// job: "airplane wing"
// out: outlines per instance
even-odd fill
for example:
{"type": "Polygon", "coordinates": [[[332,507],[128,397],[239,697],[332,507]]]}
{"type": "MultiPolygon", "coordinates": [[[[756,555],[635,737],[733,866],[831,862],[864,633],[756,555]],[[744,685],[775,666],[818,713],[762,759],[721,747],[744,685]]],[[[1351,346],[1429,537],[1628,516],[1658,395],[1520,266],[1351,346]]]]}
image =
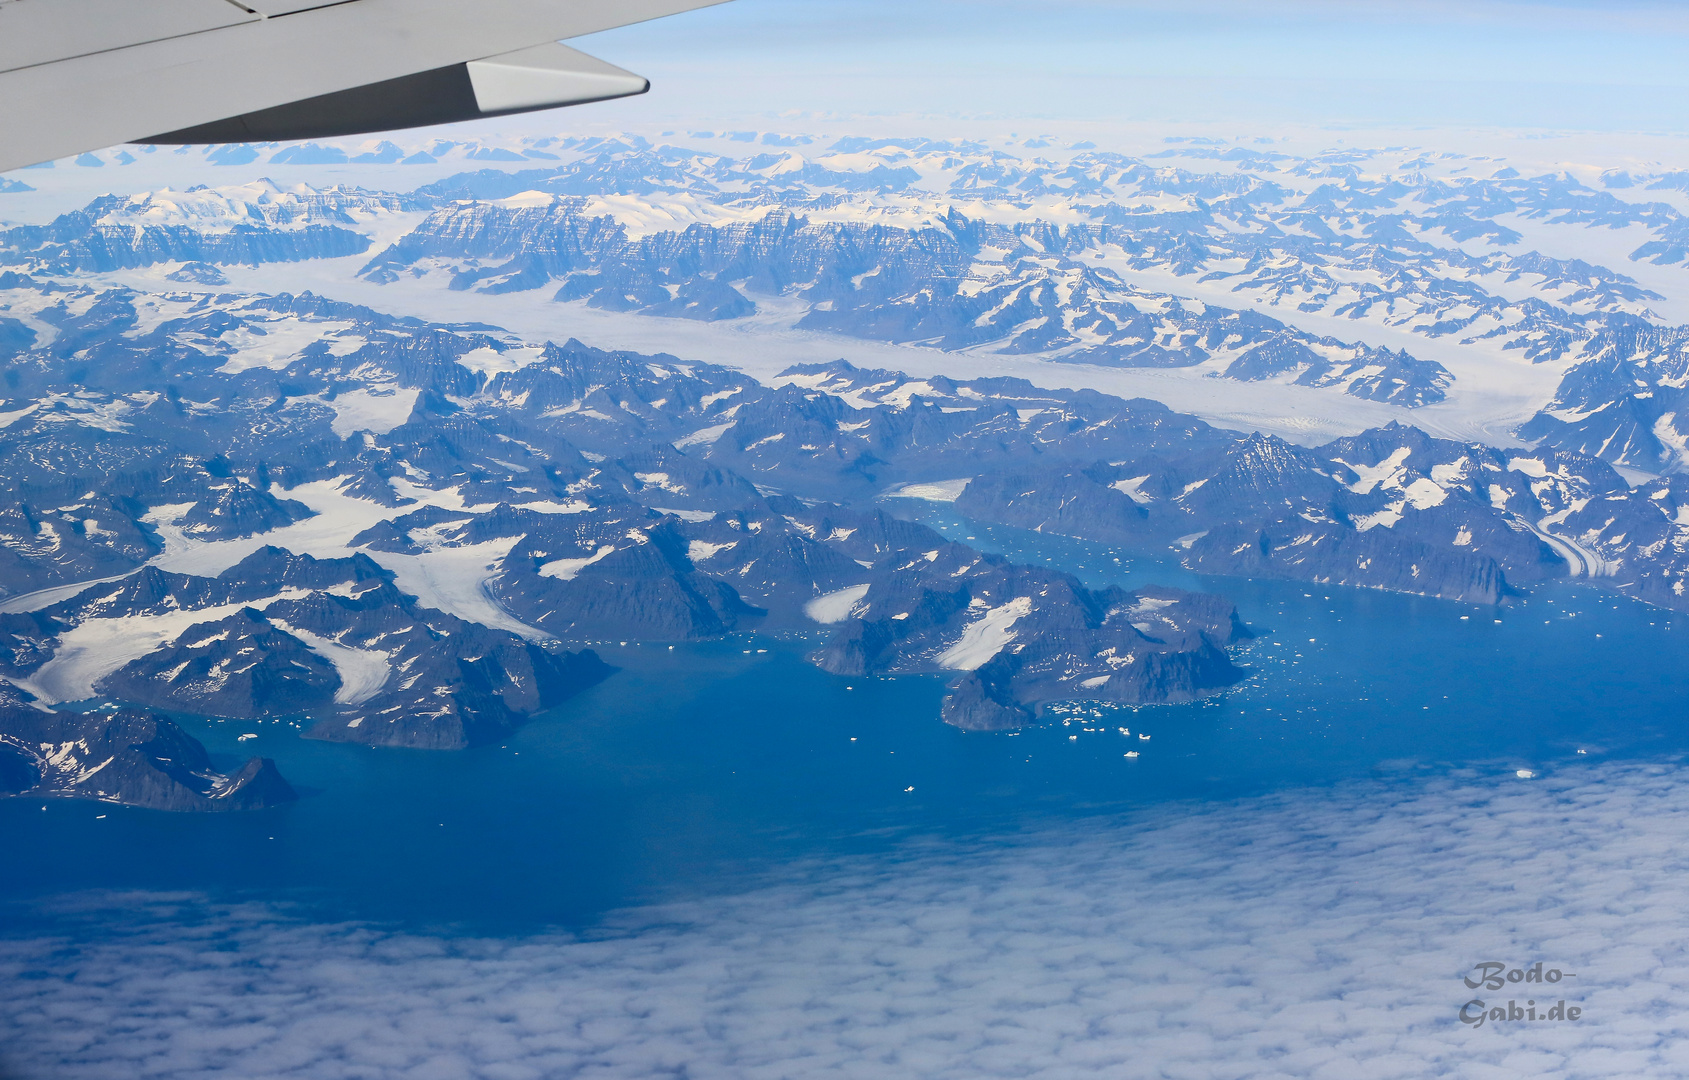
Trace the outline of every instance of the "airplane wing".
{"type": "Polygon", "coordinates": [[[0,0],[0,171],[123,142],[201,143],[329,137],[508,114],[640,94],[650,85],[644,79],[557,43],[564,39],[720,3],[726,0],[0,0]]]}

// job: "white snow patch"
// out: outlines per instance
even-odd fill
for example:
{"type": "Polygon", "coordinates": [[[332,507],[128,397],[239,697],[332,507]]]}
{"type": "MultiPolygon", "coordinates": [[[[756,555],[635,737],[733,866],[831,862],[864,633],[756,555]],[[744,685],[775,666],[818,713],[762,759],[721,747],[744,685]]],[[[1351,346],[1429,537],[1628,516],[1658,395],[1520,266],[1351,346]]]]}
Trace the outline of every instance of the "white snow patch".
{"type": "Polygon", "coordinates": [[[277,619],[274,625],[301,641],[315,653],[333,664],[342,683],[334,698],[337,704],[358,705],[376,696],[386,684],[391,672],[389,657],[385,653],[348,647],[314,633],[297,628],[277,619]]]}
{"type": "Polygon", "coordinates": [[[543,355],[543,349],[533,346],[514,347],[500,351],[488,346],[484,346],[458,357],[456,362],[461,366],[489,377],[501,373],[518,371],[535,362],[543,355]]]}
{"type": "Polygon", "coordinates": [[[124,574],[73,584],[53,587],[14,596],[0,603],[0,613],[16,613],[38,611],[75,596],[91,587],[124,579],[138,571],[131,571],[124,574]]]}
{"type": "Polygon", "coordinates": [[[970,671],[981,667],[1014,640],[1013,626],[1021,618],[1031,612],[1031,597],[1019,597],[997,607],[989,609],[977,620],[966,628],[958,642],[937,657],[938,664],[946,669],[970,671]]]}
{"type": "Polygon", "coordinates": [[[553,560],[542,565],[539,572],[542,576],[555,578],[566,581],[574,579],[582,569],[605,558],[616,550],[614,546],[606,545],[598,548],[595,554],[589,557],[553,560]]]}
{"type": "Polygon", "coordinates": [[[1393,528],[1401,519],[1402,515],[1400,511],[1401,503],[1397,503],[1376,513],[1361,515],[1356,515],[1353,519],[1357,531],[1365,532],[1376,526],[1381,525],[1387,528],[1393,528]]]}
{"type": "Polygon", "coordinates": [[[669,474],[665,472],[634,472],[634,477],[643,485],[650,487],[655,487],[674,494],[686,494],[685,486],[674,482],[669,474]]]}
{"type": "Polygon", "coordinates": [[[348,333],[355,325],[347,321],[309,321],[287,316],[271,319],[257,319],[249,312],[246,317],[253,323],[251,327],[244,325],[223,332],[217,339],[233,351],[217,370],[226,375],[257,368],[277,370],[287,367],[307,347],[319,341],[329,341],[331,355],[347,355],[368,343],[362,336],[348,333]]]}
{"type": "Polygon", "coordinates": [[[862,600],[870,589],[870,585],[864,584],[845,588],[814,598],[805,605],[804,611],[809,618],[818,623],[831,625],[845,621],[858,602],[862,600]]]}
{"type": "Polygon", "coordinates": [[[287,490],[272,486],[274,496],[301,501],[317,513],[313,517],[267,532],[235,540],[203,541],[185,537],[175,523],[191,505],[154,507],[144,520],[154,524],[165,543],[165,550],[150,563],[163,570],[212,577],[268,544],[320,558],[342,558],[351,556],[350,541],[360,532],[378,523],[420,509],[421,503],[394,507],[346,494],[347,478],[310,482],[287,490]]]}
{"type": "Polygon", "coordinates": [[[35,412],[40,408],[39,403],[32,403],[21,409],[12,411],[0,411],[0,429],[6,428],[19,419],[35,412]]]}
{"type": "Polygon", "coordinates": [[[487,583],[495,573],[499,564],[522,538],[518,536],[491,540],[478,544],[441,548],[418,555],[371,551],[370,557],[395,573],[395,584],[401,591],[417,597],[422,604],[489,627],[506,630],[531,639],[544,639],[548,635],[517,620],[497,605],[487,590],[487,583]]]}
{"type": "Polygon", "coordinates": [[[1431,480],[1426,478],[1420,478],[1405,488],[1404,493],[1408,502],[1412,504],[1416,509],[1423,510],[1439,505],[1447,499],[1447,492],[1431,480]]]}
{"type": "Polygon", "coordinates": [[[1126,495],[1135,502],[1141,504],[1146,504],[1153,501],[1153,497],[1141,492],[1142,483],[1150,478],[1147,473],[1146,475],[1117,481],[1109,486],[1126,495]]]}
{"type": "Polygon", "coordinates": [[[323,403],[334,410],[337,415],[330,425],[336,435],[346,437],[357,431],[368,431],[378,434],[384,434],[405,423],[411,413],[420,394],[418,389],[395,388],[390,390],[358,390],[341,393],[331,400],[323,399],[323,403]]]}
{"type": "Polygon", "coordinates": [[[737,546],[737,542],[715,543],[699,540],[692,540],[688,546],[688,558],[695,563],[709,559],[721,551],[730,549],[737,546]]]}
{"type": "Polygon", "coordinates": [[[1463,457],[1454,463],[1444,463],[1433,466],[1430,473],[1431,479],[1441,486],[1457,482],[1465,473],[1467,466],[1467,459],[1463,457]]]}
{"type": "Polygon", "coordinates": [[[1357,465],[1348,465],[1359,477],[1354,484],[1349,485],[1351,490],[1359,494],[1368,494],[1380,483],[1388,480],[1396,474],[1411,453],[1411,448],[1401,447],[1396,450],[1387,458],[1375,466],[1357,465]]]}
{"type": "Polygon", "coordinates": [[[178,638],[194,625],[220,620],[249,607],[261,610],[278,599],[307,595],[298,590],[261,600],[164,613],[88,619],[62,634],[56,654],[29,679],[18,682],[46,704],[87,700],[94,695],[94,685],[106,675],[178,638]]]}
{"type": "Polygon", "coordinates": [[[910,483],[896,486],[885,491],[882,497],[889,498],[908,498],[939,502],[955,502],[973,478],[961,478],[953,480],[919,483],[910,483]]]}
{"type": "Polygon", "coordinates": [[[678,449],[685,449],[692,446],[714,444],[734,424],[730,422],[699,429],[675,441],[672,445],[678,449]]]}

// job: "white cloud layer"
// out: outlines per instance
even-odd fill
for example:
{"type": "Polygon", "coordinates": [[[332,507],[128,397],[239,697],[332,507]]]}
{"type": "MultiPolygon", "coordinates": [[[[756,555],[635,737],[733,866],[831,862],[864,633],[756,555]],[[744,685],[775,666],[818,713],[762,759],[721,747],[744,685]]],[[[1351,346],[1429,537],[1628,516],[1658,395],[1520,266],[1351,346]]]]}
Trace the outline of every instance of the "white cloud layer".
{"type": "Polygon", "coordinates": [[[757,892],[630,913],[600,939],[448,940],[362,927],[302,924],[260,907],[216,908],[213,917],[157,917],[180,898],[99,898],[98,904],[150,905],[153,915],[116,923],[90,940],[0,940],[0,1074],[25,1080],[207,1076],[528,1080],[559,1078],[1013,1077],[1408,1078],[1680,1077],[1689,1074],[1689,991],[1684,968],[1689,926],[1689,769],[1608,765],[1545,778],[1481,777],[1377,781],[1218,805],[1193,805],[971,846],[934,842],[884,857],[811,866],[757,892]],[[1469,998],[1564,999],[1585,1009],[1579,1022],[1464,1026],[1455,1015],[1469,998]],[[1460,977],[1488,959],[1576,971],[1552,991],[1469,992],[1460,977]]]}

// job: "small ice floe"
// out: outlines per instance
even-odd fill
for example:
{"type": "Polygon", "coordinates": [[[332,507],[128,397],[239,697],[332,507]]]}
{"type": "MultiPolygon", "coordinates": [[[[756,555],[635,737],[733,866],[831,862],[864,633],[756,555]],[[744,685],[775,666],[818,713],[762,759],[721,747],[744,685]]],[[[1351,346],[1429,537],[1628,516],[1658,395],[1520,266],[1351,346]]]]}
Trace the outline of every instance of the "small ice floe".
{"type": "Polygon", "coordinates": [[[1124,754],[1124,758],[1133,759],[1140,757],[1139,752],[1135,751],[1129,751],[1124,754]]]}
{"type": "Polygon", "coordinates": [[[1537,774],[1533,771],[1528,769],[1520,769],[1515,772],[1516,777],[1523,779],[1529,779],[1534,778],[1537,774]]]}
{"type": "Polygon", "coordinates": [[[1147,741],[1151,739],[1151,736],[1147,734],[1141,734],[1138,736],[1140,740],[1147,741]]]}
{"type": "Polygon", "coordinates": [[[237,742],[243,742],[254,739],[255,739],[259,736],[255,733],[245,733],[237,736],[237,742]]]}
{"type": "Polygon", "coordinates": [[[1589,752],[1585,749],[1579,748],[1581,749],[1576,750],[1576,754],[1586,754],[1589,752]]]}
{"type": "Polygon", "coordinates": [[[1128,728],[1124,727],[1120,727],[1117,731],[1124,736],[1128,736],[1131,734],[1128,728]]]}
{"type": "Polygon", "coordinates": [[[909,786],[904,789],[906,793],[911,793],[915,790],[913,786],[909,786]]]}
{"type": "Polygon", "coordinates": [[[95,820],[103,820],[107,818],[107,814],[102,814],[96,816],[95,820]]]}

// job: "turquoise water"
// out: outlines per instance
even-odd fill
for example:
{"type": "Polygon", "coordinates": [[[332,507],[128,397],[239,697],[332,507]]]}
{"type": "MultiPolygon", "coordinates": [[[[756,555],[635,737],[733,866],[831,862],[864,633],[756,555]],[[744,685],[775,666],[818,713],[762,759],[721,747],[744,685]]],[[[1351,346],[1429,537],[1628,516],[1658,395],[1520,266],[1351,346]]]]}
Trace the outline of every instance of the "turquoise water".
{"type": "Polygon", "coordinates": [[[1132,559],[1100,546],[975,525],[929,506],[917,512],[948,534],[1029,562],[1050,560],[1094,584],[1153,582],[1211,589],[1231,597],[1261,637],[1237,651],[1251,677],[1237,689],[1201,703],[1140,709],[1082,709],[1019,735],[962,733],[939,723],[940,678],[848,679],[821,673],[802,659],[824,636],[754,637],[677,647],[629,644],[600,651],[623,671],[597,689],[527,726],[506,745],[454,754],[381,750],[300,741],[291,727],[186,721],[214,754],[272,756],[305,797],[296,805],[251,815],[171,815],[81,802],[0,801],[0,828],[9,839],[0,902],[86,889],[169,891],[290,903],[314,918],[493,933],[589,927],[611,909],[731,891],[783,864],[847,853],[907,852],[913,838],[1001,836],[1140,806],[1210,801],[1382,774],[1559,771],[1602,760],[1676,760],[1689,746],[1689,621],[1574,583],[1555,584],[1499,609],[1344,589],[1194,577],[1172,565],[1132,559]]]}

